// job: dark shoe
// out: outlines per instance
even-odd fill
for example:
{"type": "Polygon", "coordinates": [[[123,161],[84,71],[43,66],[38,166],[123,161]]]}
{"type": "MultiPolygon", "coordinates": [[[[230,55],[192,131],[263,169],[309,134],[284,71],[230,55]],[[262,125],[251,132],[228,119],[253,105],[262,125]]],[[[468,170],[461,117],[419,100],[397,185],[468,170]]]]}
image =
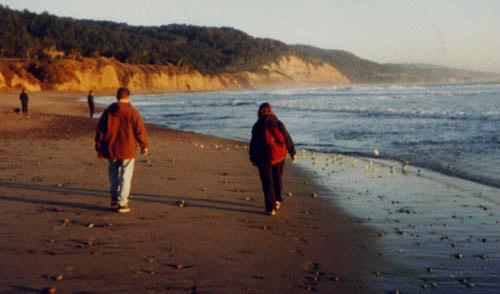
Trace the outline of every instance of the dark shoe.
{"type": "Polygon", "coordinates": [[[130,207],[127,205],[123,206],[118,206],[117,211],[119,213],[127,213],[131,211],[130,207]]]}
{"type": "Polygon", "coordinates": [[[118,201],[114,200],[111,200],[110,206],[112,207],[116,207],[118,205],[118,201]]]}

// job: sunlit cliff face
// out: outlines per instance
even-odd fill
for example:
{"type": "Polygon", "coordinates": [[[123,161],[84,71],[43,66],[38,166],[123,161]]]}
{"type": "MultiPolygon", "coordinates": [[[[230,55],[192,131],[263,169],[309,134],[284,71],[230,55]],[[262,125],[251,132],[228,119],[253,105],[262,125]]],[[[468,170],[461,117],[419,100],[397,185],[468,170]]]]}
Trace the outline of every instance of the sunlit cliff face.
{"type": "Polygon", "coordinates": [[[6,90],[19,88],[25,86],[28,91],[39,91],[45,89],[64,91],[87,91],[91,89],[98,91],[113,91],[120,86],[124,85],[135,91],[167,92],[184,91],[211,91],[215,90],[251,88],[292,85],[321,85],[346,84],[350,81],[336,69],[330,65],[325,63],[314,64],[294,56],[283,57],[277,62],[262,66],[262,70],[258,72],[225,73],[214,75],[203,74],[198,71],[182,69],[171,66],[153,65],[149,66],[122,64],[112,59],[102,58],[98,59],[68,60],[57,61],[52,71],[56,77],[57,82],[50,82],[38,80],[26,72],[12,74],[8,80],[0,72],[0,89],[6,90]]]}

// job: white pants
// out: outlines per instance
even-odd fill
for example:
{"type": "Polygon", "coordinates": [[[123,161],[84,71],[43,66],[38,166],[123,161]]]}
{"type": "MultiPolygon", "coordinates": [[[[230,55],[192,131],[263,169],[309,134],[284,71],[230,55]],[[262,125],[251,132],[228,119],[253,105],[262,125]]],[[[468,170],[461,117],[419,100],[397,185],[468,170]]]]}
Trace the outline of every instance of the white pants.
{"type": "Polygon", "coordinates": [[[123,160],[109,160],[109,167],[108,172],[110,185],[110,189],[112,201],[117,201],[120,206],[124,206],[128,204],[132,179],[133,176],[135,160],[133,159],[125,159],[123,160]]]}

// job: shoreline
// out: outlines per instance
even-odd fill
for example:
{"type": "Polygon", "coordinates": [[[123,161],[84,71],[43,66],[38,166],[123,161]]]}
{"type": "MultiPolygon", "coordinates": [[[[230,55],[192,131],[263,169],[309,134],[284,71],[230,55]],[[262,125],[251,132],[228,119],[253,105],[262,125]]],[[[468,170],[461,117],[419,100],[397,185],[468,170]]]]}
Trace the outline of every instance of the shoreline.
{"type": "MultiPolygon", "coordinates": [[[[198,93],[200,94],[218,92],[231,92],[260,91],[282,90],[284,86],[287,89],[312,89],[338,87],[338,88],[363,87],[379,87],[402,86],[426,86],[430,87],[451,86],[496,85],[500,84],[500,80],[496,81],[483,81],[479,80],[477,81],[451,82],[447,83],[435,83],[431,82],[427,83],[417,82],[413,83],[409,82],[408,83],[402,82],[395,83],[383,82],[361,83],[338,84],[322,83],[321,82],[315,83],[296,84],[292,85],[286,84],[281,84],[242,88],[230,88],[207,90],[168,91],[158,90],[159,91],[141,90],[133,91],[133,94],[148,95],[173,94],[198,93]]],[[[40,94],[51,93],[72,96],[79,95],[86,96],[88,92],[82,91],[64,91],[49,89],[43,89],[39,91],[32,91],[31,94],[40,94]]],[[[0,94],[14,95],[18,95],[21,89],[13,88],[0,90],[0,94]]],[[[112,91],[94,91],[95,96],[114,96],[116,92],[112,91]]],[[[92,86],[88,89],[91,90],[92,86]]]]}
{"type": "MultiPolygon", "coordinates": [[[[427,166],[416,163],[409,162],[410,167],[424,170],[433,172],[442,176],[445,176],[459,180],[462,180],[474,185],[478,185],[493,189],[500,189],[500,184],[492,180],[482,180],[477,177],[469,175],[462,173],[450,171],[444,168],[441,169],[434,166],[427,166]]],[[[317,150],[311,148],[303,147],[298,148],[314,153],[322,153],[332,155],[340,155],[353,158],[366,159],[366,161],[372,160],[377,161],[393,162],[386,167],[388,167],[391,165],[401,167],[405,161],[396,157],[382,156],[372,156],[368,153],[350,152],[345,152],[317,150]]]]}
{"type": "Polygon", "coordinates": [[[403,292],[416,293],[432,288],[447,293],[457,293],[466,289],[472,293],[496,293],[500,284],[499,268],[500,262],[500,255],[497,249],[500,244],[500,233],[497,228],[500,221],[500,203],[498,199],[499,189],[424,169],[410,167],[404,170],[400,167],[392,168],[394,161],[337,155],[315,152],[299,153],[301,166],[311,172],[330,194],[324,196],[358,223],[372,230],[380,256],[388,263],[373,274],[383,289],[398,289],[403,292]]]}
{"type": "Polygon", "coordinates": [[[82,95],[43,93],[30,96],[32,114],[27,117],[11,113],[11,108],[17,101],[17,95],[10,94],[10,100],[0,102],[1,131],[4,143],[0,176],[0,201],[4,202],[0,224],[9,237],[0,253],[4,262],[0,271],[6,273],[0,282],[1,290],[41,289],[52,285],[63,291],[85,290],[94,291],[143,289],[178,291],[195,290],[212,293],[241,291],[256,293],[318,291],[322,292],[341,291],[363,293],[377,288],[369,274],[377,264],[371,239],[365,229],[355,224],[350,218],[323,199],[309,197],[313,191],[321,193],[313,178],[296,166],[287,164],[286,191],[292,191],[276,219],[263,215],[262,197],[256,172],[248,161],[246,151],[241,142],[148,125],[153,148],[150,156],[137,158],[138,164],[133,184],[132,214],[123,217],[108,212],[105,171],[105,162],[95,159],[92,142],[96,120],[85,119],[86,105],[77,101],[82,95]],[[121,274],[131,279],[122,285],[112,284],[121,274]],[[31,273],[26,273],[22,265],[37,261],[31,273]],[[186,209],[178,208],[175,203],[179,200],[186,200],[186,209]],[[64,274],[64,279],[60,281],[51,278],[64,274]],[[120,248],[119,243],[126,241],[127,246],[120,248]],[[13,221],[16,216],[22,216],[22,220],[13,221]],[[23,156],[16,150],[23,150],[23,156]]]}

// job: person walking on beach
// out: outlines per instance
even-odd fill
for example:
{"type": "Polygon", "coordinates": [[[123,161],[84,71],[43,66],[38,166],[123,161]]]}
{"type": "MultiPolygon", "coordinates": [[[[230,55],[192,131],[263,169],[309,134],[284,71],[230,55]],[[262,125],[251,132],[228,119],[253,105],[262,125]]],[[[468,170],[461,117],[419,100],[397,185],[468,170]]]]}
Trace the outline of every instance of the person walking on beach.
{"type": "Polygon", "coordinates": [[[87,98],[88,105],[89,109],[89,114],[90,118],[93,118],[95,111],[95,106],[93,92],[94,91],[90,90],[88,95],[87,98]]]}
{"type": "Polygon", "coordinates": [[[146,129],[142,118],[138,111],[130,104],[130,92],[126,87],[122,87],[117,90],[117,102],[110,105],[103,113],[98,124],[95,139],[95,147],[99,158],[107,158],[109,163],[108,169],[111,197],[111,206],[116,207],[118,213],[124,213],[130,212],[129,201],[129,197],[134,168],[137,146],[137,142],[141,148],[141,152],[144,156],[148,154],[148,145],[146,129]]]}
{"type": "Polygon", "coordinates": [[[22,113],[28,113],[28,106],[29,98],[26,92],[26,88],[24,87],[23,87],[20,95],[19,98],[21,102],[22,109],[22,113]]]}
{"type": "Polygon", "coordinates": [[[260,105],[258,112],[258,119],[252,129],[252,136],[249,149],[250,161],[258,168],[264,194],[265,202],[266,214],[271,215],[276,215],[277,211],[280,207],[283,200],[282,196],[283,184],[283,174],[286,156],[290,154],[291,160],[295,161],[296,157],[296,153],[293,141],[283,123],[275,115],[269,103],[264,103],[260,105]]]}

